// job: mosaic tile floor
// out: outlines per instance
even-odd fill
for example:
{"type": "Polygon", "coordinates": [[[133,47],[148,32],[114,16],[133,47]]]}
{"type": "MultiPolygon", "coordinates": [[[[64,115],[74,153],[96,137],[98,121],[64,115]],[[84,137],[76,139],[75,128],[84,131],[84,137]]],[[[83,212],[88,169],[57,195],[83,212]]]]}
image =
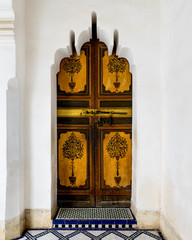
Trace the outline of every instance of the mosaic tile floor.
{"type": "Polygon", "coordinates": [[[103,229],[121,228],[123,229],[132,228],[136,226],[137,222],[135,218],[130,209],[131,208],[60,208],[54,220],[53,221],[53,228],[67,228],[78,229],[76,228],[92,229],[96,228],[103,229]]]}
{"type": "Polygon", "coordinates": [[[56,217],[56,219],[122,219],[126,220],[127,219],[134,220],[134,217],[130,209],[131,208],[60,208],[58,213],[56,217]]]}
{"type": "Polygon", "coordinates": [[[152,239],[164,240],[163,236],[161,234],[158,230],[138,230],[136,229],[126,230],[75,230],[52,229],[45,230],[41,229],[43,230],[28,230],[21,238],[17,238],[17,239],[26,240],[28,239],[33,240],[38,240],[36,239],[43,240],[96,240],[147,240],[154,240],[152,239]]]}

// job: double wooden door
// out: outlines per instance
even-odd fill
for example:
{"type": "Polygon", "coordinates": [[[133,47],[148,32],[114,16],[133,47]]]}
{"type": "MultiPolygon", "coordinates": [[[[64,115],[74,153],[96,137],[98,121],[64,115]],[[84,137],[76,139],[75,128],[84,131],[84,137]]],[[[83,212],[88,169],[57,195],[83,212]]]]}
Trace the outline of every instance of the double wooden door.
{"type": "Polygon", "coordinates": [[[58,182],[57,197],[59,206],[79,207],[130,206],[131,190],[132,168],[132,82],[128,61],[124,58],[118,58],[114,53],[109,57],[108,50],[105,44],[96,39],[86,43],[82,46],[79,57],[74,50],[72,57],[62,59],[60,66],[60,70],[57,77],[57,120],[58,142],[58,182]]]}

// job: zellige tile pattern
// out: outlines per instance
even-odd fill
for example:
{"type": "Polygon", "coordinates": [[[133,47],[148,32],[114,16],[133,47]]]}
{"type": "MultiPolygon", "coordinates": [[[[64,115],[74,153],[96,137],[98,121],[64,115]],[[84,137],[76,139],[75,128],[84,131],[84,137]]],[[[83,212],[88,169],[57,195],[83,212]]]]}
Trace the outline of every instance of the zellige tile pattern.
{"type": "Polygon", "coordinates": [[[120,228],[124,229],[131,228],[135,225],[137,224],[137,222],[133,214],[130,209],[131,208],[60,208],[57,214],[55,219],[53,221],[53,228],[78,229],[78,228],[82,229],[92,229],[97,228],[101,229],[116,228],[120,228]]]}
{"type": "Polygon", "coordinates": [[[29,240],[27,239],[34,240],[66,240],[155,240],[153,239],[160,240],[164,240],[164,239],[159,230],[140,230],[136,229],[128,230],[120,230],[122,231],[114,230],[107,230],[103,231],[99,230],[71,230],[51,229],[44,229],[40,230],[30,230],[25,233],[21,238],[16,238],[22,240],[29,240]]]}
{"type": "Polygon", "coordinates": [[[56,217],[56,219],[122,219],[126,220],[127,219],[134,220],[134,217],[130,209],[131,208],[60,208],[58,213],[56,217]]]}

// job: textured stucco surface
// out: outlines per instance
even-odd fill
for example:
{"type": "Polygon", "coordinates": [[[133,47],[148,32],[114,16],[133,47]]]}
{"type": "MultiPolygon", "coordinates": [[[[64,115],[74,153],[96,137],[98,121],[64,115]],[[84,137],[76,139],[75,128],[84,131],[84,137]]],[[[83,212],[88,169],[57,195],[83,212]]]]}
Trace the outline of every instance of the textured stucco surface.
{"type": "Polygon", "coordinates": [[[13,0],[16,19],[13,35],[13,22],[14,18],[11,0],[1,0],[0,5],[0,22],[6,31],[0,30],[0,64],[3,68],[0,72],[1,83],[0,94],[0,127],[1,134],[0,139],[0,236],[5,237],[5,229],[11,229],[12,224],[17,235],[18,229],[24,229],[24,209],[31,209],[26,211],[26,226],[37,227],[51,227],[51,220],[56,208],[57,170],[56,155],[56,77],[59,61],[64,57],[70,55],[69,38],[71,29],[75,32],[77,51],[84,41],[88,41],[90,36],[91,16],[92,11],[97,12],[98,26],[98,35],[101,40],[106,42],[111,51],[113,40],[113,33],[116,28],[119,34],[119,44],[118,53],[129,60],[133,77],[133,160],[132,207],[138,219],[139,227],[157,228],[160,222],[161,230],[169,240],[176,239],[188,240],[190,235],[192,190],[191,131],[192,113],[191,86],[191,49],[192,35],[190,30],[192,26],[191,15],[192,1],[154,0],[119,0],[93,1],[85,0],[81,1],[75,0],[68,1],[58,0],[13,0]],[[14,130],[15,122],[12,115],[19,105],[18,122],[18,131],[14,130]],[[19,104],[15,99],[16,94],[19,94],[19,104]],[[11,83],[8,90],[7,82],[11,83]],[[14,140],[17,144],[12,145],[14,140]]]}
{"type": "Polygon", "coordinates": [[[28,229],[37,228],[51,228],[52,226],[51,214],[50,210],[44,209],[26,209],[26,223],[25,227],[28,229]]]}
{"type": "Polygon", "coordinates": [[[56,169],[55,158],[56,154],[51,146],[55,146],[55,140],[52,136],[52,131],[55,123],[53,119],[55,93],[51,91],[52,85],[55,80],[52,76],[50,68],[55,63],[54,56],[57,56],[58,49],[65,49],[69,44],[69,38],[71,29],[75,32],[76,45],[79,49],[79,37],[82,31],[87,30],[91,24],[91,15],[92,11],[96,11],[98,22],[98,34],[102,39],[106,39],[109,48],[112,47],[114,30],[118,28],[119,36],[119,53],[126,55],[130,63],[133,76],[133,92],[134,90],[133,103],[133,191],[132,200],[135,204],[135,206],[143,211],[159,211],[160,207],[160,179],[161,123],[161,71],[160,64],[161,50],[160,27],[160,5],[159,1],[149,0],[144,2],[140,0],[134,1],[130,0],[126,1],[97,1],[79,1],[73,0],[68,2],[60,0],[56,2],[52,0],[47,1],[43,0],[40,1],[34,0],[26,2],[26,69],[25,92],[26,97],[24,105],[25,119],[25,138],[26,190],[25,194],[26,204],[26,208],[33,209],[49,209],[53,206],[55,201],[56,177],[56,169]],[[113,6],[109,12],[109,4],[113,6]]]}
{"type": "Polygon", "coordinates": [[[169,234],[175,230],[175,235],[179,235],[184,240],[189,240],[191,237],[191,228],[192,210],[191,206],[192,198],[192,176],[191,172],[192,166],[191,152],[192,144],[192,124],[192,100],[191,96],[192,78],[192,58],[191,53],[192,49],[191,45],[192,39],[192,17],[191,13],[192,7],[192,3],[190,0],[182,1],[177,1],[169,0],[164,2],[162,11],[163,17],[163,45],[162,54],[163,60],[163,100],[162,105],[163,109],[162,148],[162,181],[161,186],[162,190],[161,195],[161,213],[163,217],[161,220],[161,226],[162,232],[168,233],[170,240],[175,240],[174,235],[169,234]],[[168,231],[170,225],[170,231],[168,231]]]}

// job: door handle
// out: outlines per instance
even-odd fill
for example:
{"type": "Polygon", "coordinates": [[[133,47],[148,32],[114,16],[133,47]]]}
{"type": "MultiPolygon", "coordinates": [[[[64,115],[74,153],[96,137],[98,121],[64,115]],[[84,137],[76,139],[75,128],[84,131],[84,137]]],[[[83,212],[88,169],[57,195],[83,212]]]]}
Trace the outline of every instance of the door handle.
{"type": "Polygon", "coordinates": [[[104,111],[96,110],[95,112],[96,116],[98,114],[110,114],[110,111],[104,111]]]}
{"type": "Polygon", "coordinates": [[[124,115],[126,117],[131,117],[132,115],[132,111],[130,108],[124,109],[102,109],[104,110],[96,109],[83,109],[77,108],[79,109],[72,109],[61,108],[57,109],[57,116],[60,117],[71,117],[82,116],[86,117],[93,116],[105,116],[107,115],[112,116],[116,115],[116,117],[119,117],[124,115]]]}
{"type": "Polygon", "coordinates": [[[128,110],[118,111],[120,110],[101,110],[95,109],[91,109],[89,110],[85,110],[81,111],[80,115],[83,116],[95,116],[110,115],[110,116],[115,115],[130,115],[130,111],[128,110]]]}
{"type": "Polygon", "coordinates": [[[81,111],[80,116],[86,116],[84,117],[89,116],[95,116],[95,110],[93,109],[89,110],[91,111],[87,110],[81,111]]]}
{"type": "Polygon", "coordinates": [[[87,109],[85,112],[85,115],[92,115],[90,116],[94,115],[94,110],[88,111],[87,109]]]}
{"type": "Polygon", "coordinates": [[[96,110],[95,112],[96,116],[98,114],[102,114],[100,115],[105,114],[109,114],[111,116],[116,114],[117,115],[127,115],[127,112],[122,112],[108,111],[104,111],[96,110]]]}

